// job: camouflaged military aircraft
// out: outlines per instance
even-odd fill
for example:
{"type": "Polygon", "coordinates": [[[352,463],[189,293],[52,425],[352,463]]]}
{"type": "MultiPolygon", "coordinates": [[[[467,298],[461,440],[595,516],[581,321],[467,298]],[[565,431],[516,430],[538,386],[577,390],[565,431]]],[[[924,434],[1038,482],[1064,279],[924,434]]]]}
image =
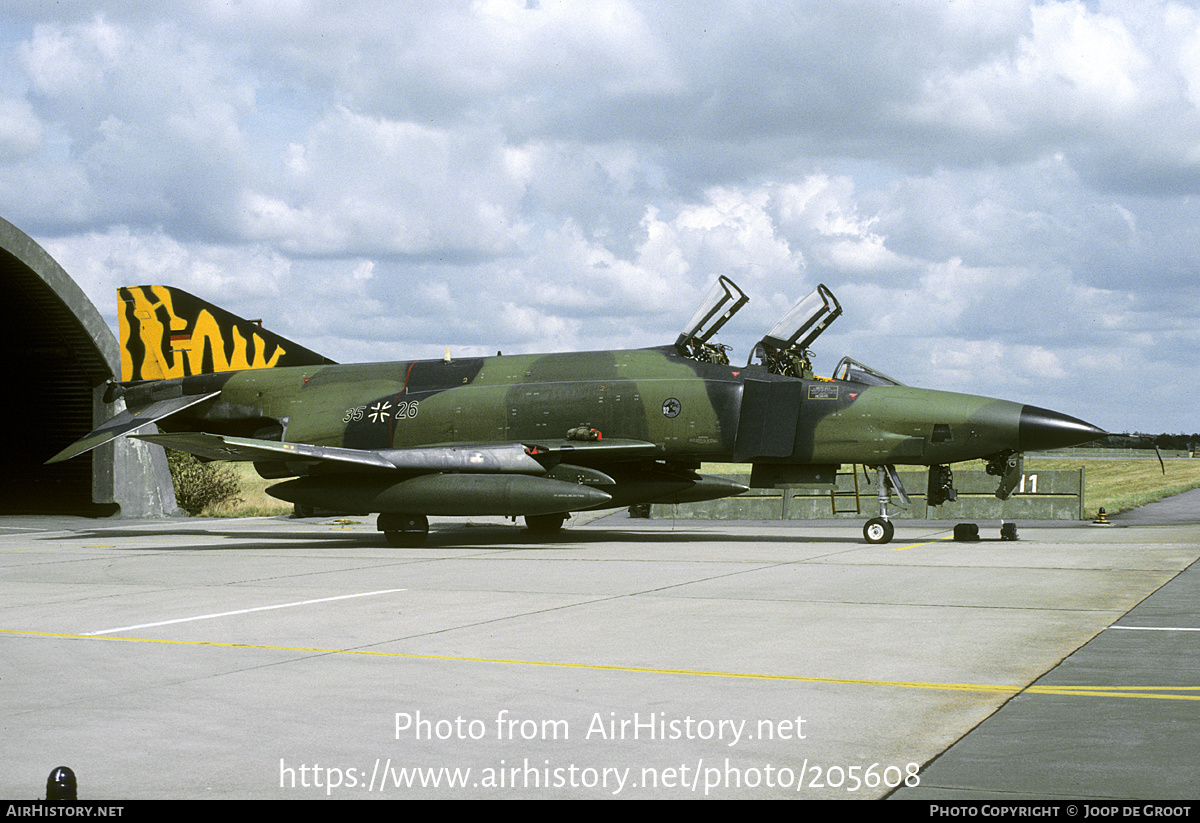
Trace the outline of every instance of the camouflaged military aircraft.
{"type": "Polygon", "coordinates": [[[392,546],[418,546],[428,535],[428,515],[522,515],[530,533],[556,533],[571,512],[644,504],[692,502],[737,495],[749,488],[740,482],[696,473],[702,462],[751,463],[750,487],[832,483],[840,464],[864,464],[876,472],[880,514],[866,523],[863,536],[871,543],[887,543],[895,531],[887,509],[893,492],[908,500],[894,468],[897,464],[930,465],[927,503],[935,505],[955,497],[949,463],[982,458],[999,481],[996,496],[1007,499],[1018,483],[1023,451],[1070,446],[1105,435],[1098,427],[1053,411],[997,399],[910,387],[846,357],[829,379],[813,376],[809,345],[843,310],[823,284],[802,300],[759,341],[746,366],[731,366],[727,349],[712,337],[749,299],[731,280],[721,277],[674,344],[644,349],[340,365],[180,290],[159,285],[119,289],[122,380],[109,386],[104,400],[125,405],[108,422],[46,462],[65,460],[125,434],[211,460],[252,461],[263,478],[284,480],[267,491],[299,508],[378,515],[377,526],[392,546]],[[160,433],[138,433],[154,422],[160,433]]]}

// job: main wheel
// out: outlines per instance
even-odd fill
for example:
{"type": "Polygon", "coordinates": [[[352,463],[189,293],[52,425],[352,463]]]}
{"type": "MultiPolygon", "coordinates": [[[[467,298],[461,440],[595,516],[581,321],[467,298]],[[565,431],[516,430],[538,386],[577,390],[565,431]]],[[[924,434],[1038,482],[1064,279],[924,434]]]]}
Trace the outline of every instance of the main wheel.
{"type": "Polygon", "coordinates": [[[864,525],[863,534],[867,542],[873,544],[883,544],[891,541],[894,534],[894,525],[889,521],[881,517],[877,517],[870,520],[864,525]]]}
{"type": "Polygon", "coordinates": [[[533,534],[546,535],[556,534],[560,532],[567,517],[567,513],[557,513],[542,515],[525,515],[525,521],[528,531],[533,534]]]}
{"type": "Polygon", "coordinates": [[[415,548],[423,545],[427,537],[427,532],[403,531],[385,531],[384,535],[388,545],[397,548],[415,548]]]}
{"type": "Polygon", "coordinates": [[[389,513],[380,513],[377,522],[377,529],[383,532],[389,546],[405,548],[421,546],[425,541],[428,534],[428,519],[424,515],[389,513]]]}

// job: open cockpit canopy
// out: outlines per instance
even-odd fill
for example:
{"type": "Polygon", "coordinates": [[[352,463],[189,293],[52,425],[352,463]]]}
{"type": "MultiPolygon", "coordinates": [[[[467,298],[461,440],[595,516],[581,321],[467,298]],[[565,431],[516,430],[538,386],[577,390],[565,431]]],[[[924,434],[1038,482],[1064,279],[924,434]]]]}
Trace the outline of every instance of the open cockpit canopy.
{"type": "Polygon", "coordinates": [[[813,378],[811,356],[808,348],[816,339],[842,312],[842,308],[830,290],[820,283],[816,289],[798,302],[793,307],[754,347],[748,365],[756,359],[772,373],[801,378],[813,378]]]}
{"type": "MultiPolygon", "coordinates": [[[[793,306],[754,347],[747,365],[757,362],[772,373],[803,378],[813,378],[810,347],[825,329],[842,314],[843,309],[833,293],[823,284],[819,285],[793,306]]],[[[727,277],[720,276],[676,340],[675,345],[682,355],[704,362],[729,364],[728,347],[711,341],[713,336],[750,300],[741,289],[727,277]]],[[[849,357],[844,357],[834,370],[833,379],[871,385],[902,385],[900,382],[849,357]]]]}
{"type": "Polygon", "coordinates": [[[816,289],[798,302],[760,341],[760,345],[769,346],[778,350],[795,349],[806,350],[816,339],[842,312],[842,308],[830,290],[820,283],[816,289]]]}
{"type": "Polygon", "coordinates": [[[704,362],[716,362],[728,364],[727,346],[707,342],[749,299],[740,288],[725,276],[720,276],[674,344],[685,355],[704,362]]]}

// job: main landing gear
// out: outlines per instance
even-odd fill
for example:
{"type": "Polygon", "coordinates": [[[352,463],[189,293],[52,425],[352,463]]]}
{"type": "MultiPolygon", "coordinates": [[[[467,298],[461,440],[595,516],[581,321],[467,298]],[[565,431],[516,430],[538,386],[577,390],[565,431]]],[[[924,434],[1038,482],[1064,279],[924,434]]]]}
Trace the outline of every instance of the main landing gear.
{"type": "Polygon", "coordinates": [[[428,519],[425,515],[414,514],[386,513],[379,514],[377,521],[377,529],[383,532],[389,546],[400,548],[408,548],[420,546],[425,542],[429,529],[428,519]]]}
{"type": "Polygon", "coordinates": [[[539,515],[524,515],[527,530],[533,535],[552,535],[560,532],[567,517],[568,513],[555,513],[539,515]]]}
{"type": "MultiPolygon", "coordinates": [[[[421,546],[426,541],[429,530],[428,518],[423,515],[385,512],[378,515],[376,528],[384,534],[389,547],[410,548],[421,546]]],[[[525,515],[525,521],[528,532],[535,535],[553,535],[560,532],[568,516],[567,512],[541,515],[525,515]]]]}

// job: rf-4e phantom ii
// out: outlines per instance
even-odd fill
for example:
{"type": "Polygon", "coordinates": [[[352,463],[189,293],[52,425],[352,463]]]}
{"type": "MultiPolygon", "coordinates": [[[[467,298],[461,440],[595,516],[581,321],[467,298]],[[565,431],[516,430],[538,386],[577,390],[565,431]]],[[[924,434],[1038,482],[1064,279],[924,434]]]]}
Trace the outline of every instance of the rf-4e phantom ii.
{"type": "Polygon", "coordinates": [[[428,534],[428,515],[523,515],[529,532],[556,533],[571,512],[654,503],[693,502],[741,494],[747,485],[697,472],[702,463],[750,463],[752,488],[831,481],[841,464],[864,464],[877,475],[880,515],[866,523],[863,536],[871,543],[886,543],[894,533],[887,509],[892,492],[906,498],[894,467],[901,464],[930,465],[927,503],[936,505],[954,497],[950,463],[981,458],[998,481],[997,497],[1008,498],[1019,480],[1022,452],[1070,446],[1104,436],[1102,429],[1057,412],[998,399],[910,387],[847,357],[828,379],[813,375],[809,346],[843,309],[823,284],[802,300],[757,343],[746,366],[730,365],[727,347],[712,341],[715,334],[749,299],[733,282],[722,276],[674,344],[644,349],[463,358],[341,365],[178,289],[154,285],[118,289],[122,380],[109,385],[105,400],[125,407],[103,425],[47,462],[62,461],[125,434],[211,460],[252,461],[263,478],[282,480],[267,492],[302,509],[378,515],[377,525],[392,546],[418,546],[428,534]],[[153,422],[160,432],[138,434],[153,422]]]}

